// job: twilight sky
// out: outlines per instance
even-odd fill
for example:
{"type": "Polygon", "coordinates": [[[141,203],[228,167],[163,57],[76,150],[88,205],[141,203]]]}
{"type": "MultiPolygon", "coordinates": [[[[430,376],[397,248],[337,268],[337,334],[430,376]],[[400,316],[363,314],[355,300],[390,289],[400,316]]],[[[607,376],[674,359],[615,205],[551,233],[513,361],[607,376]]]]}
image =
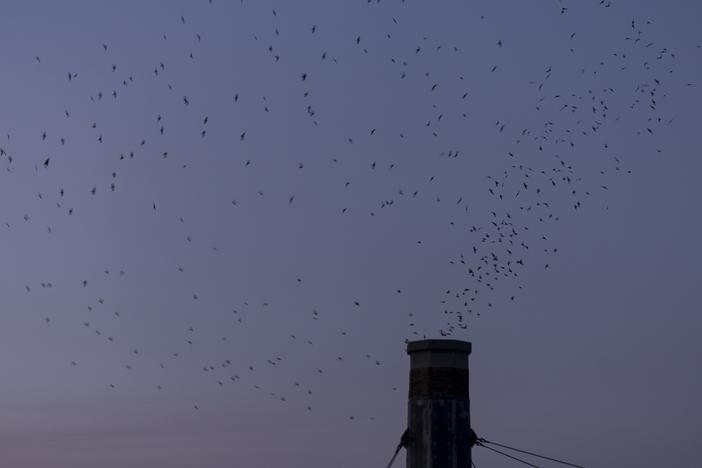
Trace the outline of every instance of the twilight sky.
{"type": "MultiPolygon", "coordinates": [[[[357,467],[385,466],[405,427],[408,369],[404,340],[446,336],[471,341],[472,424],[479,436],[594,467],[700,466],[702,303],[701,133],[702,7],[697,0],[443,1],[393,0],[36,2],[7,0],[0,7],[0,437],[0,465],[16,468],[357,467]]],[[[473,452],[477,467],[517,466],[478,447],[473,452]]]]}

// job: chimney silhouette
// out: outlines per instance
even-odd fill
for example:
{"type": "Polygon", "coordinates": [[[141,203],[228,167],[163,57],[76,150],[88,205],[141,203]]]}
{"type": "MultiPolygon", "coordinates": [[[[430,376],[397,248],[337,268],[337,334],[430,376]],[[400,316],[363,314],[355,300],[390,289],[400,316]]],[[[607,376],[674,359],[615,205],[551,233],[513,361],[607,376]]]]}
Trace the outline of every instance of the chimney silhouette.
{"type": "Polygon", "coordinates": [[[457,340],[422,340],[409,342],[407,346],[407,352],[410,356],[410,375],[408,409],[407,468],[468,468],[472,466],[471,448],[475,441],[475,434],[470,427],[470,410],[468,357],[472,348],[471,343],[457,340]]]}

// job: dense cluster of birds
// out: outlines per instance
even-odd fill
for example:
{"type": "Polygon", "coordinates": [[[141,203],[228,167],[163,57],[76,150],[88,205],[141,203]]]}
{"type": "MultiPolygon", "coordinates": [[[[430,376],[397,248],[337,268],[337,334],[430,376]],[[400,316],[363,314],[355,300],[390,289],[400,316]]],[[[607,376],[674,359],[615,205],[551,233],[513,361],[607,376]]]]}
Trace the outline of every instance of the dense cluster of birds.
{"type": "MultiPolygon", "coordinates": [[[[342,202],[324,215],[357,219],[391,216],[391,211],[421,203],[441,208],[442,216],[424,221],[436,230],[448,230],[461,237],[462,248],[444,259],[455,281],[440,291],[409,291],[388,282],[387,295],[434,294],[436,304],[426,327],[413,311],[408,311],[404,331],[406,340],[437,336],[461,338],[470,327],[470,321],[499,303],[517,301],[530,271],[548,270],[560,248],[550,237],[554,225],[593,204],[599,210],[608,190],[632,172],[620,151],[610,149],[606,132],[625,121],[635,129],[632,138],[648,138],[674,121],[665,111],[669,80],[675,69],[676,54],[654,39],[651,22],[634,19],[621,30],[621,42],[597,60],[578,59],[579,36],[573,31],[560,39],[578,64],[579,81],[563,81],[573,66],[544,63],[540,77],[517,77],[527,89],[522,95],[528,104],[528,123],[512,114],[489,123],[495,144],[496,171],[480,175],[480,186],[453,193],[442,189],[442,174],[459,173],[472,156],[470,138],[444,137],[454,125],[467,129],[485,117],[472,103],[482,89],[467,84],[471,80],[449,67],[432,67],[433,63],[465,60],[463,44],[447,44],[423,35],[413,44],[394,40],[394,30],[403,20],[403,1],[393,8],[382,36],[363,30],[340,46],[323,39],[325,24],[302,25],[286,18],[281,8],[272,8],[263,29],[248,39],[253,54],[281,67],[291,52],[286,33],[293,28],[303,29],[321,67],[336,67],[351,53],[356,61],[370,60],[402,86],[431,103],[428,110],[419,106],[403,116],[406,129],[368,114],[348,128],[340,128],[326,110],[320,89],[331,75],[315,67],[300,69],[289,87],[301,100],[298,108],[284,110],[307,120],[314,131],[338,133],[338,147],[372,146],[381,133],[386,141],[427,141],[437,149],[418,176],[406,177],[394,175],[412,159],[426,159],[426,155],[388,155],[382,147],[351,163],[336,155],[280,162],[281,170],[293,177],[315,165],[327,164],[324,176],[330,179],[323,197],[342,202]],[[357,197],[368,185],[384,188],[357,197]],[[377,197],[371,206],[363,201],[366,196],[377,197]],[[632,83],[629,87],[611,85],[622,81],[632,83]]],[[[161,49],[177,48],[186,65],[156,59],[147,69],[113,59],[113,44],[99,42],[92,45],[98,53],[94,62],[67,70],[48,64],[42,53],[33,57],[33,73],[62,77],[78,96],[80,111],[65,108],[62,118],[77,122],[73,134],[63,134],[47,125],[35,132],[44,154],[32,156],[22,153],[22,143],[8,133],[0,145],[0,165],[8,178],[19,164],[31,164],[46,190],[35,193],[45,208],[23,214],[20,219],[3,219],[7,231],[22,223],[34,223],[51,236],[56,228],[43,222],[43,212],[51,206],[73,221],[81,220],[80,199],[100,201],[121,195],[123,183],[142,169],[139,160],[158,161],[163,167],[162,180],[153,180],[170,190],[181,190],[167,179],[174,171],[189,172],[199,163],[177,150],[182,138],[199,141],[199,151],[206,153],[213,132],[221,135],[223,126],[213,127],[214,116],[201,101],[196,84],[181,82],[178,70],[208,53],[208,31],[196,31],[186,15],[173,15],[171,33],[158,37],[161,49]],[[64,146],[78,152],[85,141],[123,148],[115,154],[100,155],[99,174],[66,185],[51,173],[67,161],[58,155],[64,146]],[[105,111],[106,103],[119,101],[140,86],[158,88],[167,94],[140,105],[150,124],[123,137],[110,134],[111,121],[125,118],[117,111],[105,111]],[[168,127],[177,115],[188,115],[189,135],[168,127]]],[[[268,387],[255,380],[258,369],[285,367],[287,356],[274,354],[258,360],[230,356],[223,352],[198,366],[207,383],[221,387],[247,384],[283,403],[295,398],[307,412],[314,409],[312,377],[293,380],[285,389],[268,387]]],[[[122,319],[122,312],[110,309],[110,301],[90,291],[94,283],[117,282],[133,273],[127,265],[86,275],[77,286],[90,319],[75,320],[77,326],[113,347],[126,331],[113,323],[122,319]]],[[[204,317],[197,317],[187,329],[167,331],[178,336],[180,345],[156,356],[137,347],[122,349],[125,370],[148,365],[155,369],[155,389],[167,391],[157,374],[186,363],[182,359],[205,341],[232,342],[231,332],[223,330],[220,337],[204,337],[197,325],[204,317]]],[[[250,146],[274,137],[254,119],[241,118],[226,127],[239,171],[252,171],[259,161],[247,156],[250,146]]],[[[187,214],[178,214],[173,222],[161,213],[168,199],[144,199],[142,205],[165,223],[173,223],[174,242],[219,252],[222,246],[206,244],[192,233],[187,214]]],[[[217,90],[219,104],[235,114],[244,101],[257,102],[264,115],[292,105],[234,88],[217,90]]],[[[497,80],[505,66],[504,51],[512,46],[505,38],[481,44],[493,61],[479,66],[485,81],[497,80]]],[[[242,329],[261,311],[274,307],[267,300],[243,300],[236,306],[225,306],[235,327],[242,329]]],[[[224,199],[222,205],[231,210],[260,209],[255,200],[266,198],[267,191],[261,188],[252,193],[224,199]]],[[[310,373],[322,377],[351,358],[322,349],[329,366],[310,368],[310,373]]],[[[270,202],[278,209],[304,208],[308,196],[293,192],[270,202]]],[[[315,346],[315,337],[290,332],[287,339],[295,346],[315,346]]],[[[176,260],[167,275],[205,275],[176,260]]],[[[352,351],[370,367],[383,367],[384,359],[372,353],[352,351]]],[[[25,284],[26,294],[58,287],[56,281],[25,284]]],[[[366,308],[361,295],[342,297],[350,310],[366,308]]],[[[46,314],[40,320],[49,326],[76,318],[46,314]]],[[[217,15],[217,1],[203,4],[204,15],[217,15]]],[[[567,17],[572,11],[561,2],[555,2],[558,16],[567,17]]],[[[292,284],[315,288],[302,276],[289,278],[292,284]]],[[[320,321],[325,313],[313,308],[306,320],[320,321]]],[[[103,385],[117,392],[121,387],[117,378],[103,385]]],[[[353,334],[347,330],[327,330],[340,338],[353,334]]],[[[593,1],[594,8],[611,8],[611,2],[593,1]]],[[[416,238],[414,248],[426,249],[426,239],[416,238]]],[[[188,292],[189,300],[200,301],[200,292],[188,292]]],[[[246,15],[247,3],[241,0],[241,15],[246,15]]],[[[206,402],[193,402],[193,408],[198,411],[206,402]]],[[[79,356],[67,365],[80,367],[79,356]]],[[[178,290],[183,280],[175,279],[173,288],[178,290]]],[[[346,415],[351,421],[362,416],[346,415]]],[[[487,24],[491,19],[478,15],[487,24]]]]}

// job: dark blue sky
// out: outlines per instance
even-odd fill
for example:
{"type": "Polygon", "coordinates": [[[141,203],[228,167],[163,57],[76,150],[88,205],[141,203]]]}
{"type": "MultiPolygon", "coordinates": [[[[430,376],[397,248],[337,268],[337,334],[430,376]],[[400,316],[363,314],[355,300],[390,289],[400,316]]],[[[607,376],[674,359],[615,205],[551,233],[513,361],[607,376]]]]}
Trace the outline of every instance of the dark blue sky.
{"type": "MultiPolygon", "coordinates": [[[[471,371],[472,423],[478,435],[591,466],[626,467],[697,466],[702,410],[700,287],[700,96],[702,7],[695,1],[446,1],[197,1],[169,2],[4,2],[0,11],[0,149],[0,465],[16,467],[326,467],[384,466],[405,427],[408,367],[404,340],[445,336],[472,341],[471,371]]],[[[509,460],[475,449],[476,466],[512,466],[509,460]]]]}

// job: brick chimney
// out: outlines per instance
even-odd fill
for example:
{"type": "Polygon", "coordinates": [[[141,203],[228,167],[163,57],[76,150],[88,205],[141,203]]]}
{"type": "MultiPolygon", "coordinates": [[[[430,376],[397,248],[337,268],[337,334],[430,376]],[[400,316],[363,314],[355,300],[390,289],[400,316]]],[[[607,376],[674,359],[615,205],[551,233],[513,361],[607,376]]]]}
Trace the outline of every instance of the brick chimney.
{"type": "Polygon", "coordinates": [[[469,378],[468,357],[471,351],[471,343],[457,340],[422,340],[408,343],[407,352],[410,356],[410,376],[408,410],[408,427],[407,468],[471,468],[471,450],[473,433],[470,424],[469,378]]]}

